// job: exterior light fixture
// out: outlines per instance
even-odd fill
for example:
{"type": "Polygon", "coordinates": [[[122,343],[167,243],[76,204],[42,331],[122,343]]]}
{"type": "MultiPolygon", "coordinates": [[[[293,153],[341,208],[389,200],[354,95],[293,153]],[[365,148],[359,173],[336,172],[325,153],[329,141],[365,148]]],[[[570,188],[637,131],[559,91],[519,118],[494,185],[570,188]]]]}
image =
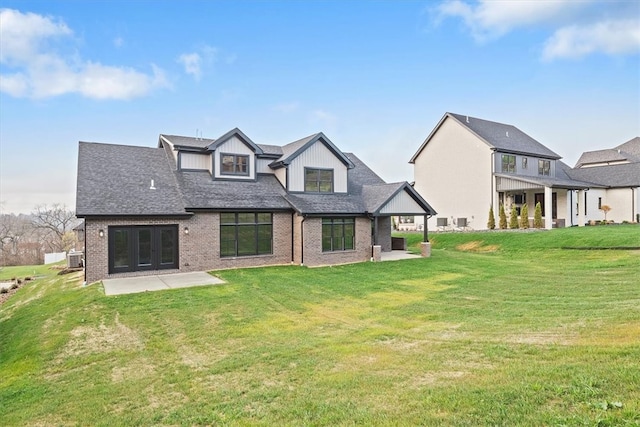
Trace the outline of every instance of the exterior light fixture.
{"type": "Polygon", "coordinates": [[[189,229],[186,225],[184,228],[184,232],[185,234],[189,234],[189,229]]]}
{"type": "Polygon", "coordinates": [[[104,237],[104,230],[102,229],[100,229],[98,233],[100,238],[104,237]]]}

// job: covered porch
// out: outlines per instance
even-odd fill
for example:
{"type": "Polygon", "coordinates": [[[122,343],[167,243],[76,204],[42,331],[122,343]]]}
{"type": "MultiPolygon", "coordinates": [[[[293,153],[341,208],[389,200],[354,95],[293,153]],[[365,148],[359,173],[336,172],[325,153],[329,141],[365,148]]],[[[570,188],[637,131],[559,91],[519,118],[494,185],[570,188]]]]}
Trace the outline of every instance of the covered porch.
{"type": "Polygon", "coordinates": [[[508,218],[511,212],[515,208],[519,219],[521,219],[522,208],[527,204],[529,226],[533,227],[535,208],[539,202],[545,229],[570,227],[575,225],[584,226],[585,220],[584,194],[589,188],[589,184],[570,180],[548,179],[538,179],[534,177],[519,177],[496,174],[496,194],[494,206],[494,211],[497,215],[500,205],[504,206],[508,218]]]}
{"type": "MultiPolygon", "coordinates": [[[[368,199],[376,202],[370,205],[367,211],[372,223],[372,261],[379,261],[416,257],[406,251],[406,247],[394,250],[393,240],[391,235],[392,229],[392,217],[399,216],[424,216],[425,224],[429,218],[437,213],[409,184],[405,183],[387,184],[382,186],[371,186],[362,190],[373,191],[375,187],[376,195],[368,199]]],[[[430,246],[427,226],[423,231],[422,256],[426,257],[430,256],[430,246]]]]}

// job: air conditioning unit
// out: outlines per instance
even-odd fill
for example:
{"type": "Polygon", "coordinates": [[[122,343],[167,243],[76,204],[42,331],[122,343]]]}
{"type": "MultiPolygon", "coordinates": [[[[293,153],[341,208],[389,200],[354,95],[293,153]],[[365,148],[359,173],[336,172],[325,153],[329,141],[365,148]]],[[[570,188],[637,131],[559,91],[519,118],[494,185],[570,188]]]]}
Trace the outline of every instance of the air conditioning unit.
{"type": "Polygon", "coordinates": [[[82,258],[84,253],[80,252],[72,252],[74,253],[69,253],[67,256],[67,267],[70,268],[81,268],[83,263],[82,258]]]}

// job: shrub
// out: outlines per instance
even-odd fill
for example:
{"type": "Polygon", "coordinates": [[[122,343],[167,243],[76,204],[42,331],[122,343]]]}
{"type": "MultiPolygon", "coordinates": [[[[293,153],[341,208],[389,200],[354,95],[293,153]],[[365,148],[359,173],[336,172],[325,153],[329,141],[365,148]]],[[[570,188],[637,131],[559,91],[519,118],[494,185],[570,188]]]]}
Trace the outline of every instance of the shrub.
{"type": "Polygon", "coordinates": [[[543,228],[544,224],[542,218],[541,204],[538,202],[535,207],[534,216],[534,227],[537,228],[543,228]]]}
{"type": "Polygon", "coordinates": [[[499,210],[499,228],[502,229],[506,229],[507,227],[507,220],[504,208],[504,205],[501,204],[499,210]]]}
{"type": "Polygon", "coordinates": [[[489,220],[488,218],[487,228],[491,230],[495,229],[496,224],[495,221],[495,217],[493,209],[493,207],[491,204],[489,211],[489,220]]]}
{"type": "Polygon", "coordinates": [[[521,212],[520,227],[520,228],[527,229],[529,228],[528,209],[527,203],[522,206],[521,212]]]}
{"type": "Polygon", "coordinates": [[[605,218],[604,220],[606,224],[607,217],[607,213],[612,209],[609,205],[603,204],[599,209],[603,211],[605,218]]]}
{"type": "Polygon", "coordinates": [[[519,227],[519,223],[518,219],[517,210],[515,206],[512,206],[511,210],[510,208],[509,228],[513,229],[517,229],[519,227]]]}

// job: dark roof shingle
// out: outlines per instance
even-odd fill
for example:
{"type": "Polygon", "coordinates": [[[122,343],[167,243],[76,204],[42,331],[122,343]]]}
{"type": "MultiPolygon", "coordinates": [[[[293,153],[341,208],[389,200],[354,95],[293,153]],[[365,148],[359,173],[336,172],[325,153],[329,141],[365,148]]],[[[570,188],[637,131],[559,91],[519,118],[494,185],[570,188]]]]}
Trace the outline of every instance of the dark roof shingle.
{"type": "Polygon", "coordinates": [[[79,142],[76,208],[76,214],[80,217],[94,215],[173,215],[186,214],[179,189],[164,148],[155,148],[95,143],[79,142]],[[152,179],[155,190],[151,188],[152,179]]]}

